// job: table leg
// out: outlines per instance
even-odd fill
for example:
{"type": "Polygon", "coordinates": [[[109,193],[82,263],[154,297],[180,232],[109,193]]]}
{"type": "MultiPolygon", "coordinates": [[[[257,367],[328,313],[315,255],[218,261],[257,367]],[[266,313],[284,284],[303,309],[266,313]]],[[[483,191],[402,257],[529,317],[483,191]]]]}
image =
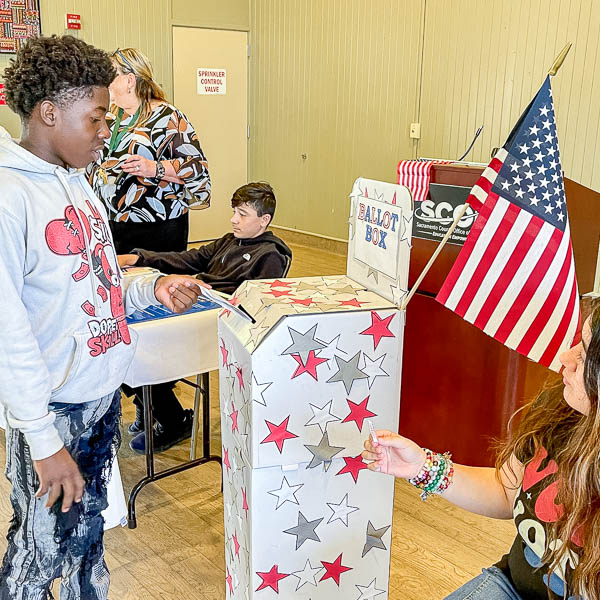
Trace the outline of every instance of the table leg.
{"type": "Polygon", "coordinates": [[[192,434],[192,447],[190,451],[190,460],[174,467],[155,473],[153,435],[151,434],[153,421],[151,396],[152,397],[151,386],[143,386],[144,430],[146,434],[146,476],[135,485],[130,494],[128,501],[128,525],[129,529],[135,529],[137,525],[135,504],[137,495],[147,484],[175,474],[207,462],[214,461],[222,464],[220,456],[210,454],[210,406],[209,383],[209,372],[198,375],[196,384],[183,380],[190,385],[196,387],[195,398],[193,436],[192,434]],[[203,455],[199,458],[195,458],[195,448],[197,433],[199,397],[202,393],[202,409],[203,455]]]}
{"type": "Polygon", "coordinates": [[[145,442],[146,472],[146,476],[138,482],[131,492],[128,501],[128,528],[133,529],[137,527],[136,516],[135,503],[137,495],[142,488],[150,482],[154,480],[155,475],[154,464],[153,423],[152,398],[152,393],[151,386],[143,386],[142,389],[144,422],[145,442]]]}

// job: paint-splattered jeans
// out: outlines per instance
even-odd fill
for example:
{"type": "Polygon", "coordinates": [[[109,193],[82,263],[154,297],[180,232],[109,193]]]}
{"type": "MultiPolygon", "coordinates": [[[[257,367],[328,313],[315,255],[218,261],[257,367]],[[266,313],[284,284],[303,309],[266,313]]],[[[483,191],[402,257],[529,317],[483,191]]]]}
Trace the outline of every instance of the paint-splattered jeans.
{"type": "Polygon", "coordinates": [[[67,448],[78,465],[86,484],[82,502],[73,505],[68,513],[60,513],[60,501],[51,509],[45,508],[46,497],[38,499],[34,496],[39,484],[23,433],[8,427],[6,433],[7,458],[6,475],[12,486],[10,497],[14,512],[7,537],[8,545],[0,572],[0,600],[45,600],[53,597],[50,590],[54,580],[61,577],[60,600],[105,600],[108,594],[109,574],[104,560],[102,511],[107,507],[106,486],[114,454],[119,446],[120,393],[115,393],[91,402],[80,404],[53,404],[49,406],[56,414],[55,424],[67,448]]]}

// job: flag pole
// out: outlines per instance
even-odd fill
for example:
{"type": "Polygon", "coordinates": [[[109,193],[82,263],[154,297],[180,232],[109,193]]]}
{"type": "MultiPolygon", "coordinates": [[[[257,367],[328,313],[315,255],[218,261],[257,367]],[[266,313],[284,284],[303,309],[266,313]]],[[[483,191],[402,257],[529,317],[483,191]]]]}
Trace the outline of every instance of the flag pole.
{"type": "Polygon", "coordinates": [[[440,242],[428,262],[415,282],[413,286],[401,305],[400,310],[405,310],[408,303],[416,291],[438,256],[441,251],[454,231],[458,224],[465,214],[468,208],[468,203],[465,203],[462,208],[455,217],[453,222],[446,233],[444,237],[440,242]]]}
{"type": "Polygon", "coordinates": [[[568,42],[556,58],[553,63],[549,71],[548,70],[548,75],[555,76],[562,65],[567,55],[571,48],[572,44],[571,42],[568,42]]]}

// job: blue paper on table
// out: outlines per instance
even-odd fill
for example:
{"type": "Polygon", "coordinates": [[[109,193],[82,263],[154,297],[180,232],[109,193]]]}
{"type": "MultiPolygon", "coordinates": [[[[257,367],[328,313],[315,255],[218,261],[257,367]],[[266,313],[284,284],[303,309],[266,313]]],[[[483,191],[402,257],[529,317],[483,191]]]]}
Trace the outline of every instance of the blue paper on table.
{"type": "MultiPolygon", "coordinates": [[[[176,316],[180,316],[161,305],[159,306],[150,306],[145,309],[136,311],[127,317],[127,323],[132,324],[147,321],[162,319],[176,316]]],[[[185,314],[210,310],[221,308],[217,303],[203,299],[199,299],[185,314]]]]}

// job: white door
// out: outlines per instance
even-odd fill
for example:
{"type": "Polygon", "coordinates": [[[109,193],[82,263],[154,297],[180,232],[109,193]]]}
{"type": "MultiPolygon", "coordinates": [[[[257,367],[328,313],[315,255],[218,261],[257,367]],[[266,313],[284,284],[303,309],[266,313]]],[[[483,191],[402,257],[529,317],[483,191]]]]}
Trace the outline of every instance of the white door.
{"type": "Polygon", "coordinates": [[[185,113],[194,126],[208,161],[212,189],[210,209],[190,211],[190,242],[215,239],[232,230],[229,221],[231,214],[230,201],[233,191],[247,182],[247,76],[248,65],[247,44],[247,32],[181,27],[173,27],[173,38],[174,105],[185,113]],[[199,94],[198,86],[199,70],[208,71],[209,76],[201,75],[200,79],[205,83],[204,94],[199,94]],[[220,87],[210,76],[210,72],[226,73],[224,77],[220,77],[220,87]]]}

